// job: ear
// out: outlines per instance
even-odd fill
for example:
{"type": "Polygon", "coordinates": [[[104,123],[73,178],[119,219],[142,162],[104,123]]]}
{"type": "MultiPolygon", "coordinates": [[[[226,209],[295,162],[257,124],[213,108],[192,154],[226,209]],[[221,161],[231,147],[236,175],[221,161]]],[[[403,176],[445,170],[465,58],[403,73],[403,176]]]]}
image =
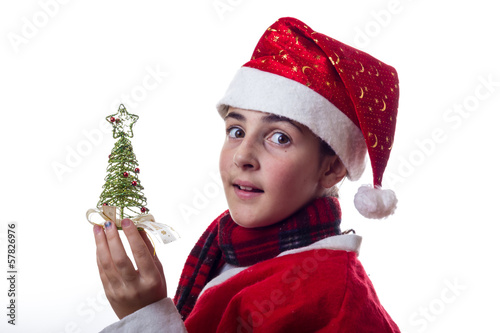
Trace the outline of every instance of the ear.
{"type": "Polygon", "coordinates": [[[337,155],[332,156],[328,156],[324,158],[322,167],[322,171],[320,177],[320,184],[323,188],[327,189],[332,187],[341,181],[346,175],[347,171],[341,160],[339,159],[337,155]]]}

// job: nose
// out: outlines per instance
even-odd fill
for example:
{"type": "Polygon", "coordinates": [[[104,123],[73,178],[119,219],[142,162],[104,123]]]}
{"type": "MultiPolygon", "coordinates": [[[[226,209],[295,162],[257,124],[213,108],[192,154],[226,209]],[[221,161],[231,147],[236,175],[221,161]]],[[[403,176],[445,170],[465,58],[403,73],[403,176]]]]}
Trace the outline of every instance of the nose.
{"type": "Polygon", "coordinates": [[[256,142],[246,138],[245,137],[236,150],[233,157],[233,161],[236,166],[244,170],[257,170],[260,166],[258,160],[258,150],[256,142]]]}

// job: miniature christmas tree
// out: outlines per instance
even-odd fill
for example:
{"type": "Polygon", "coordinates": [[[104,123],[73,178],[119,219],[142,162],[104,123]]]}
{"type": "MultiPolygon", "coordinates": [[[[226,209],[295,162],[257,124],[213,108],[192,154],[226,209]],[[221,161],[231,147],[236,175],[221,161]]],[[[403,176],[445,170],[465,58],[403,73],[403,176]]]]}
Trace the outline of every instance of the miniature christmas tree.
{"type": "Polygon", "coordinates": [[[89,223],[102,226],[105,221],[113,221],[119,229],[121,226],[121,220],[125,218],[131,219],[136,226],[149,231],[157,235],[162,242],[166,244],[176,240],[180,236],[169,226],[161,223],[155,222],[153,215],[149,214],[149,210],[146,206],[148,201],[142,192],[143,188],[138,176],[140,172],[135,154],[134,154],[132,145],[129,139],[133,137],[132,127],[138,119],[137,115],[129,114],[122,103],[117,112],[107,117],[107,121],[111,123],[113,127],[113,137],[117,140],[108,159],[107,173],[100,198],[97,204],[97,209],[91,209],[87,210],[86,216],[89,223]],[[99,222],[95,222],[90,217],[97,213],[103,220],[99,222]]]}
{"type": "Polygon", "coordinates": [[[140,171],[136,157],[134,153],[132,145],[129,139],[133,137],[132,127],[138,119],[138,115],[129,114],[122,103],[119,107],[118,112],[105,118],[113,125],[113,137],[117,140],[111,153],[108,160],[107,174],[101,195],[97,206],[113,206],[117,207],[120,219],[129,218],[148,212],[146,206],[147,200],[142,191],[143,187],[138,176],[140,171]]]}

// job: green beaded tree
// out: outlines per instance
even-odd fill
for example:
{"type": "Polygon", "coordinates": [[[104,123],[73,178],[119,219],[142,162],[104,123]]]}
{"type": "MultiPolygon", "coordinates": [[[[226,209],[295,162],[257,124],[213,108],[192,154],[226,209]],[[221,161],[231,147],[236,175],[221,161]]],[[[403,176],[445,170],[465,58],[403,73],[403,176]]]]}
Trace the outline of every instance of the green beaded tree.
{"type": "Polygon", "coordinates": [[[106,206],[117,206],[117,214],[121,219],[134,217],[142,213],[143,214],[149,211],[146,207],[148,201],[142,192],[143,188],[138,176],[140,172],[135,154],[134,154],[132,145],[129,139],[133,137],[132,127],[139,118],[137,115],[129,114],[122,103],[115,114],[109,116],[105,119],[113,125],[113,137],[117,140],[108,159],[107,175],[105,178],[105,182],[97,207],[106,206]]]}

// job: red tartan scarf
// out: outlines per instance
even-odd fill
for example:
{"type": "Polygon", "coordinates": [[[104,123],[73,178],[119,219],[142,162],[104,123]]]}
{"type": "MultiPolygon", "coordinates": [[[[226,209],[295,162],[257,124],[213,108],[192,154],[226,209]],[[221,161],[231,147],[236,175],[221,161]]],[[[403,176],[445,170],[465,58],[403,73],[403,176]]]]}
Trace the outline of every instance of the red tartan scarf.
{"type": "Polygon", "coordinates": [[[212,222],[197,242],[188,257],[182,272],[174,300],[178,310],[184,320],[188,317],[203,287],[213,278],[217,275],[221,267],[226,263],[238,266],[249,266],[275,257],[284,251],[304,247],[327,237],[340,234],[341,211],[338,200],[332,197],[323,197],[315,200],[286,219],[270,226],[257,228],[245,228],[238,225],[233,221],[228,210],[212,222]]]}

